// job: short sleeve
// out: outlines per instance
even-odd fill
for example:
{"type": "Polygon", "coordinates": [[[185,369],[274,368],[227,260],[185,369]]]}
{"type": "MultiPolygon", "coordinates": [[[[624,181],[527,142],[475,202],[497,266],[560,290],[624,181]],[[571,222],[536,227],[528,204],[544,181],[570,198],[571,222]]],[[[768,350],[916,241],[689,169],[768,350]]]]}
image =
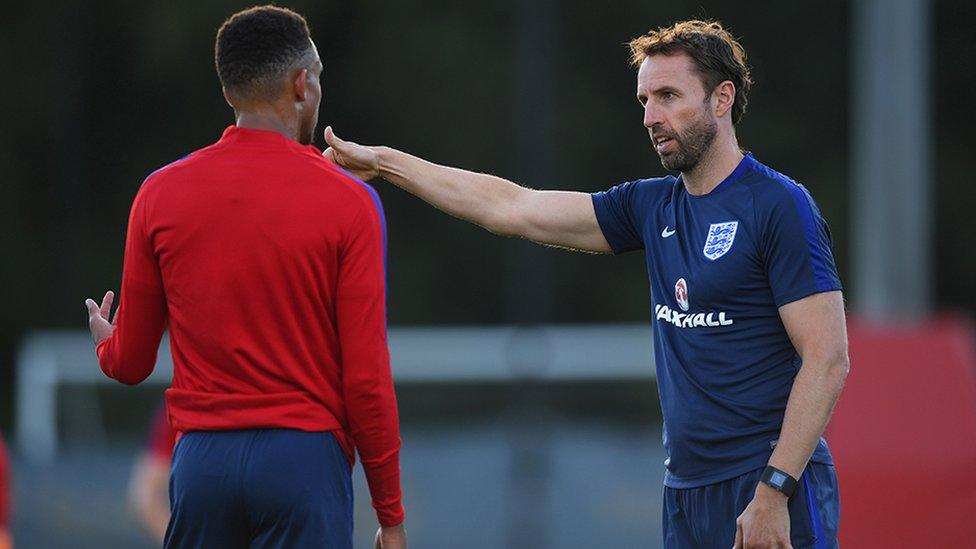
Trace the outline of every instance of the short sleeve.
{"type": "Polygon", "coordinates": [[[637,199],[639,181],[632,181],[615,186],[605,191],[598,192],[591,195],[597,219],[601,229],[614,254],[643,249],[642,221],[644,217],[640,203],[637,199]]]}
{"type": "Polygon", "coordinates": [[[782,188],[773,192],[764,223],[763,248],[767,278],[777,307],[813,294],[842,289],[832,252],[832,242],[829,228],[812,198],[804,186],[785,180],[782,188]]]}

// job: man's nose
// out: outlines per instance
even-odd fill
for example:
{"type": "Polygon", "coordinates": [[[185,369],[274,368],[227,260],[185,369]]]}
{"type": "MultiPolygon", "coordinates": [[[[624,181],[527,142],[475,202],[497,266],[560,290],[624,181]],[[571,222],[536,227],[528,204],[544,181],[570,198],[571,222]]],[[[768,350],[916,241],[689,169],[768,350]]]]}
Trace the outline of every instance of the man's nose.
{"type": "Polygon", "coordinates": [[[644,105],[643,124],[646,128],[650,129],[655,126],[660,125],[664,122],[659,109],[655,108],[655,107],[650,100],[644,105]]]}

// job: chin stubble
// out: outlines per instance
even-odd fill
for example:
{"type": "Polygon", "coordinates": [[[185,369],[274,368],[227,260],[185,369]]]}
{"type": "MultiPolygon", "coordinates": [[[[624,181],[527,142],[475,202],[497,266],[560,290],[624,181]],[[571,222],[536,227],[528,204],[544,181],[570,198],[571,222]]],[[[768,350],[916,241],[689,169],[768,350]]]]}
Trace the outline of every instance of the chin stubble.
{"type": "Polygon", "coordinates": [[[717,123],[704,114],[699,121],[685,132],[674,137],[677,145],[677,151],[668,157],[659,154],[663,167],[669,171],[688,172],[697,166],[705,152],[711,145],[717,133],[717,123]]]}

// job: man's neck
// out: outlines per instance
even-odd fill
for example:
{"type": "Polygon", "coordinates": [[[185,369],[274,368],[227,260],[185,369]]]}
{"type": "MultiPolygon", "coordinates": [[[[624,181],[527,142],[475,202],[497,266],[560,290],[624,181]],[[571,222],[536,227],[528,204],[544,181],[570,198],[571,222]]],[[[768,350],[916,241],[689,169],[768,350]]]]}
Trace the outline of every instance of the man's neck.
{"type": "Polygon", "coordinates": [[[281,116],[272,110],[267,110],[263,109],[259,110],[238,111],[236,114],[236,125],[241,128],[255,129],[260,130],[273,131],[281,134],[287,138],[294,141],[298,141],[299,126],[298,122],[289,120],[281,116]]]}
{"type": "Polygon", "coordinates": [[[732,173],[742,160],[744,155],[739,148],[734,135],[729,138],[717,138],[695,167],[687,172],[682,172],[682,180],[687,191],[690,195],[699,196],[707,194],[713,190],[732,173]]]}

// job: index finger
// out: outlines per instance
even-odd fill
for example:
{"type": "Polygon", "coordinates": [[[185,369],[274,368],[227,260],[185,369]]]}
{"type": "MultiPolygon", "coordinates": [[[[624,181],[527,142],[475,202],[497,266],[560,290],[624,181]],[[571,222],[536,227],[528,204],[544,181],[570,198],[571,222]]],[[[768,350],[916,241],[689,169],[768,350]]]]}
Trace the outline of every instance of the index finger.
{"type": "Polygon", "coordinates": [[[101,304],[99,309],[101,316],[107,320],[109,316],[111,309],[112,304],[114,300],[114,292],[109,289],[104,296],[101,304]]]}
{"type": "Polygon", "coordinates": [[[743,549],[743,531],[741,525],[737,524],[736,529],[735,541],[732,549],[743,549]]]}

